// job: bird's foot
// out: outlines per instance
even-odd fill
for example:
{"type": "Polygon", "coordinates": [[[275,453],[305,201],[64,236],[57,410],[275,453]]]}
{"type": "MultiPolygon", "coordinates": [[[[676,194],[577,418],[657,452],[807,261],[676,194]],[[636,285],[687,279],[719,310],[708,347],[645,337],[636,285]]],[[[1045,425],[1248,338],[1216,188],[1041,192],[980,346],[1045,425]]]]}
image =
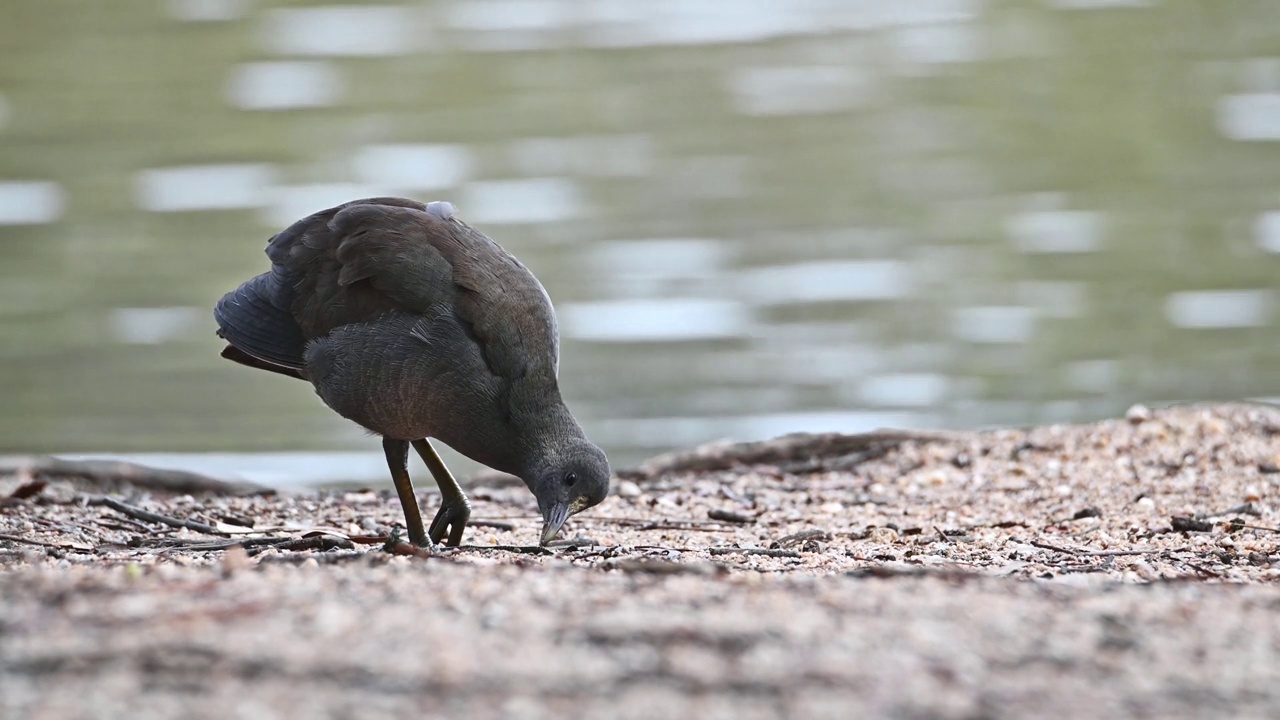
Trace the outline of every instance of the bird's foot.
{"type": "Polygon", "coordinates": [[[405,540],[402,536],[400,528],[392,528],[385,541],[383,547],[383,551],[394,554],[409,554],[422,556],[439,554],[444,550],[442,546],[424,537],[419,543],[411,540],[405,540]]]}
{"type": "Polygon", "coordinates": [[[456,547],[461,544],[466,525],[471,513],[471,507],[469,502],[465,497],[453,498],[446,497],[442,504],[440,509],[432,522],[428,531],[430,542],[438,543],[448,535],[447,546],[456,547]]]}

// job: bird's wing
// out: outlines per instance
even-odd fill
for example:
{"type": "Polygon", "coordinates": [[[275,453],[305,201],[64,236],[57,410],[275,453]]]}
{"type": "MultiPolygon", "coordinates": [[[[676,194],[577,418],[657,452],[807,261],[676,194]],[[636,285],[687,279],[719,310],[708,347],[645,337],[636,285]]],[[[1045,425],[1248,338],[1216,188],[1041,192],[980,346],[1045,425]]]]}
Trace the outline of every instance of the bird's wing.
{"type": "Polygon", "coordinates": [[[235,290],[223,296],[215,306],[214,316],[218,326],[217,334],[249,357],[285,368],[296,369],[303,367],[306,339],[291,313],[292,295],[288,288],[280,282],[277,272],[266,272],[245,282],[235,290]]]}
{"type": "Polygon", "coordinates": [[[445,314],[454,316],[480,346],[487,366],[494,375],[512,381],[544,369],[554,375],[558,361],[558,338],[554,314],[547,294],[532,273],[494,241],[455,218],[448,203],[418,204],[403,199],[377,199],[353,202],[318,215],[289,242],[268,251],[274,261],[297,278],[294,311],[302,328],[312,338],[345,324],[374,321],[392,309],[430,318],[445,314]]]}

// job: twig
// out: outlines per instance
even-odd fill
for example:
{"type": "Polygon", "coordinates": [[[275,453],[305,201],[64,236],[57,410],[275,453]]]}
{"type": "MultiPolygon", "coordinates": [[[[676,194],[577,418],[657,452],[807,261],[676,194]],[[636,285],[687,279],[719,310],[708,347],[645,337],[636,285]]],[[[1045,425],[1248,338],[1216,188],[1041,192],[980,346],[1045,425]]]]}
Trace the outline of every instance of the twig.
{"type": "Polygon", "coordinates": [[[713,547],[708,549],[709,554],[716,556],[733,554],[754,555],[764,556],[776,558],[798,558],[802,557],[800,553],[795,551],[775,548],[745,548],[723,547],[713,547]]]}
{"type": "Polygon", "coordinates": [[[1230,515],[1238,515],[1243,514],[1257,517],[1262,515],[1251,501],[1244,504],[1227,509],[1217,513],[1205,516],[1206,517],[1220,517],[1230,515]]]}
{"type": "Polygon", "coordinates": [[[1223,578],[1222,574],[1205,567],[1199,564],[1184,559],[1182,562],[1196,571],[1204,575],[1215,578],[1223,578]]]}
{"type": "Polygon", "coordinates": [[[354,545],[347,538],[328,534],[320,534],[307,537],[290,539],[285,542],[255,547],[248,550],[248,555],[253,556],[274,548],[283,551],[305,551],[314,550],[325,551],[337,549],[353,549],[354,545]]]}
{"type": "Polygon", "coordinates": [[[163,524],[176,528],[183,528],[206,534],[226,537],[227,534],[210,525],[196,521],[177,518],[148,511],[132,506],[109,497],[102,497],[92,501],[90,504],[100,504],[139,520],[163,524]]]}
{"type": "Polygon", "coordinates": [[[211,551],[226,550],[236,546],[240,546],[246,549],[264,546],[280,545],[297,539],[290,537],[260,537],[258,538],[241,538],[219,543],[202,543],[186,545],[173,545],[169,547],[193,551],[211,551]]]}
{"type": "Polygon", "coordinates": [[[1242,524],[1234,526],[1243,529],[1249,529],[1270,532],[1280,532],[1280,528],[1278,528],[1247,524],[1242,524]]]}

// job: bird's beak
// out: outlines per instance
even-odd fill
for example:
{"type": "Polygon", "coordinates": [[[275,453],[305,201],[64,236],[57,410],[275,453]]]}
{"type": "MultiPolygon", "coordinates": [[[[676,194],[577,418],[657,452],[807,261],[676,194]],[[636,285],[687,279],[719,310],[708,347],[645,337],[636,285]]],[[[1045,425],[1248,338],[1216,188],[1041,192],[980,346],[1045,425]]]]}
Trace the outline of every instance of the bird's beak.
{"type": "Polygon", "coordinates": [[[555,503],[544,517],[544,521],[541,536],[540,545],[545,546],[557,536],[567,519],[570,513],[570,506],[566,503],[555,503]]]}
{"type": "Polygon", "coordinates": [[[587,508],[589,501],[586,496],[580,496],[569,503],[556,503],[545,516],[540,544],[544,546],[555,539],[569,516],[573,515],[587,508]]]}

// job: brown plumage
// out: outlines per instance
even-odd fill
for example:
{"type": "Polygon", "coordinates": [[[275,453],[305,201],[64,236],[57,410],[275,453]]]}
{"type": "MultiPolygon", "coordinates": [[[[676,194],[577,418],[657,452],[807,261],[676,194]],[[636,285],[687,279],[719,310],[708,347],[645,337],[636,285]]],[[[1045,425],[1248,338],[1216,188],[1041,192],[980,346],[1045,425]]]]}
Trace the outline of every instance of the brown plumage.
{"type": "Polygon", "coordinates": [[[241,364],[309,381],[323,401],[337,413],[382,436],[389,466],[404,509],[411,541],[460,543],[470,509],[464,494],[425,438],[436,438],[478,462],[521,477],[535,495],[544,518],[543,543],[552,539],[568,516],[601,502],[608,491],[609,469],[604,453],[587,439],[561,399],[558,384],[558,330],[549,297],[531,272],[490,238],[457,219],[450,203],[423,204],[400,198],[375,198],[355,201],[305,217],[271,239],[266,249],[272,268],[224,296],[214,309],[220,336],[229,342],[221,355],[241,364]],[[410,444],[422,455],[442,491],[442,506],[428,532],[424,532],[405,464],[410,444]]]}

